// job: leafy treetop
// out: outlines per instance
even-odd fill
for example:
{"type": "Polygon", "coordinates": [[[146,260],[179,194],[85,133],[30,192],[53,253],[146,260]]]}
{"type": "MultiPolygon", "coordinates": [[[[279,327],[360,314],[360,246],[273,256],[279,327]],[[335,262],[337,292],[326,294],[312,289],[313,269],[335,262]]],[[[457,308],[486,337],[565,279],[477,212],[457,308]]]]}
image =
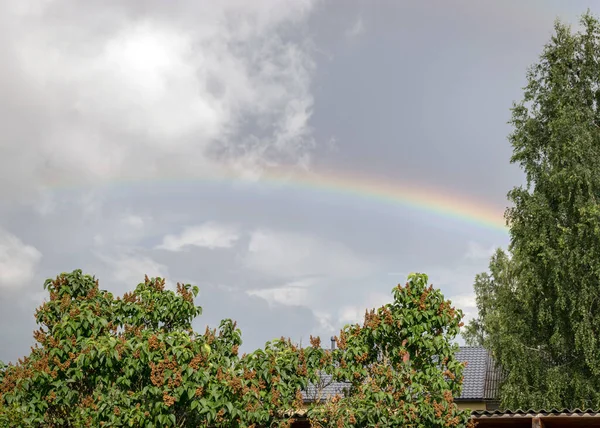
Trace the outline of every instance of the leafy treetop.
{"type": "Polygon", "coordinates": [[[177,284],[177,292],[166,290],[163,278],[146,279],[133,291],[119,298],[100,288],[95,278],[76,270],[45,282],[50,298],[35,313],[39,329],[33,333],[37,343],[29,355],[14,365],[0,366],[0,425],[31,427],[129,426],[142,427],[251,427],[290,426],[295,411],[304,406],[302,392],[310,382],[316,383],[322,373],[331,373],[337,380],[351,383],[348,395],[331,397],[323,404],[317,403],[308,406],[307,416],[316,426],[421,426],[442,427],[463,426],[468,423],[468,413],[458,410],[452,398],[460,392],[463,365],[455,360],[456,345],[450,345],[459,330],[462,314],[445,300],[439,290],[427,286],[427,275],[411,275],[406,286],[394,288],[394,302],[366,314],[364,325],[347,325],[338,336],[339,350],[322,350],[319,338],[311,338],[311,347],[301,348],[284,339],[268,342],[264,348],[247,355],[239,355],[241,332],[232,320],[223,320],[218,329],[208,329],[202,334],[193,331],[192,322],[202,311],[193,303],[199,288],[177,284]]]}
{"type": "Polygon", "coordinates": [[[580,31],[574,32],[566,25],[556,22],[554,35],[545,47],[538,63],[529,70],[523,98],[512,110],[510,142],[513,148],[512,162],[519,164],[526,174],[527,185],[514,188],[508,195],[513,205],[506,213],[511,235],[510,255],[500,251],[490,261],[490,273],[478,276],[475,285],[480,316],[470,325],[467,336],[472,343],[483,343],[508,373],[501,391],[503,406],[513,408],[596,408],[600,406],[600,361],[598,350],[600,343],[600,207],[598,199],[600,195],[600,23],[590,13],[582,15],[580,31]]]}

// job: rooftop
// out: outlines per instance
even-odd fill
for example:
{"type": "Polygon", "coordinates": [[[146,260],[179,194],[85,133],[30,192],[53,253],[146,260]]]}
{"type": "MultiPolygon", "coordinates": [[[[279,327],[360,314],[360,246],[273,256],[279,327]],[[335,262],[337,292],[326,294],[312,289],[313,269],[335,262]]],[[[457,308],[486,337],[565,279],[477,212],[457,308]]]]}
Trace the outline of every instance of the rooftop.
{"type": "Polygon", "coordinates": [[[584,410],[578,409],[553,409],[549,410],[526,410],[504,411],[480,411],[472,412],[472,418],[477,424],[477,428],[491,428],[499,426],[509,428],[513,427],[516,428],[538,428],[542,427],[546,428],[573,427],[600,427],[600,411],[589,409],[584,410]]]}
{"type": "Polygon", "coordinates": [[[461,396],[456,398],[459,400],[495,400],[498,396],[498,389],[501,376],[500,370],[496,367],[492,358],[488,351],[482,347],[469,347],[463,346],[457,354],[457,359],[462,362],[468,362],[463,372],[464,378],[461,396]]]}
{"type": "MultiPolygon", "coordinates": [[[[488,351],[482,347],[472,347],[462,346],[457,354],[457,359],[462,362],[467,362],[467,365],[463,372],[464,378],[462,392],[460,397],[456,397],[456,401],[492,401],[496,399],[498,395],[498,388],[501,374],[499,369],[495,366],[492,358],[488,351]]],[[[304,400],[308,402],[321,401],[338,394],[342,394],[344,389],[348,388],[349,384],[344,382],[337,382],[333,381],[331,375],[322,374],[320,382],[316,385],[310,384],[303,393],[304,400]]]]}

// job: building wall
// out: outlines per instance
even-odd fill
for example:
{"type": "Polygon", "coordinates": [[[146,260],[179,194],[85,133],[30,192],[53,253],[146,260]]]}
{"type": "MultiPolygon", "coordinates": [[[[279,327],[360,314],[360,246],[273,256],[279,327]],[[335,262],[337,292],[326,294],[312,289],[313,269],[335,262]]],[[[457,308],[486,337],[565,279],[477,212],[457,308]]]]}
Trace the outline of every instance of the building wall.
{"type": "Polygon", "coordinates": [[[468,409],[472,411],[486,410],[486,403],[483,401],[456,401],[456,403],[459,409],[463,410],[468,409]]]}

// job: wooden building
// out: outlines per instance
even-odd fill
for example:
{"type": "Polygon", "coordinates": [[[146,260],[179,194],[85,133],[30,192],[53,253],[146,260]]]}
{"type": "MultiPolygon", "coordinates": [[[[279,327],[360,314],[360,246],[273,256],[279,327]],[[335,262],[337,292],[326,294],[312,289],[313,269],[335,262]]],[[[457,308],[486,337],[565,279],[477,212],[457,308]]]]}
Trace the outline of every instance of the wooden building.
{"type": "Polygon", "coordinates": [[[600,427],[600,412],[592,410],[569,409],[559,410],[558,409],[537,411],[532,410],[526,411],[521,410],[513,411],[474,411],[471,418],[477,423],[477,428],[561,428],[577,427],[581,428],[588,427],[600,427]]]}

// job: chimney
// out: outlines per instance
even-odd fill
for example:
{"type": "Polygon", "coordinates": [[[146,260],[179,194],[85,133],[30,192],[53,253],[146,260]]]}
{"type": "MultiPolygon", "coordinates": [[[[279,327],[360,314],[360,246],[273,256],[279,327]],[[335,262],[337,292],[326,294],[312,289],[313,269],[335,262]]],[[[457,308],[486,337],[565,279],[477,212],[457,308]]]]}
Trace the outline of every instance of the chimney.
{"type": "Polygon", "coordinates": [[[332,351],[335,350],[336,344],[336,339],[333,335],[330,340],[331,340],[331,349],[332,351]]]}

